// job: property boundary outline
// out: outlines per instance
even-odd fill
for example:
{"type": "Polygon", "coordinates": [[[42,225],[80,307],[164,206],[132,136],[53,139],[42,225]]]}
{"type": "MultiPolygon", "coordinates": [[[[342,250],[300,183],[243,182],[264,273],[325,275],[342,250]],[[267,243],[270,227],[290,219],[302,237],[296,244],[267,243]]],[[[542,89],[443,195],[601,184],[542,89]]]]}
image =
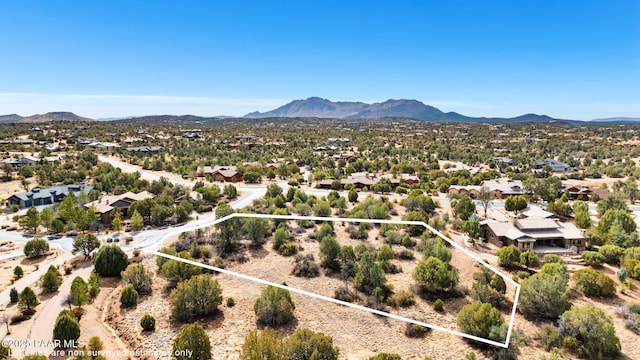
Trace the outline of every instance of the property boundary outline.
{"type": "Polygon", "coordinates": [[[425,222],[419,221],[350,218],[334,217],[325,217],[290,215],[279,215],[244,213],[234,213],[205,224],[200,227],[209,227],[237,217],[289,220],[305,220],[320,221],[386,224],[422,226],[481,264],[500,276],[515,287],[515,293],[506,338],[504,343],[499,342],[431,324],[363,306],[355,304],[281,284],[276,283],[225,269],[170,255],[157,251],[141,248],[144,252],[196,266],[251,281],[287,290],[296,293],[378,315],[448,333],[502,348],[508,348],[513,328],[521,286],[509,276],[501,272],[462,246],[458,244],[425,222]]]}

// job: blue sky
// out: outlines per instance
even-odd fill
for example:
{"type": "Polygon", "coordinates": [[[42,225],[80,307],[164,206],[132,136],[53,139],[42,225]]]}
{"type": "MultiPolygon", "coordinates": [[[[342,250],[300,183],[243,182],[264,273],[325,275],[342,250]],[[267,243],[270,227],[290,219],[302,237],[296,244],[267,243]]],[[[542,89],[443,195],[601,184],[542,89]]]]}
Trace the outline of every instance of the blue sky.
{"type": "Polygon", "coordinates": [[[390,98],[413,98],[442,109],[473,116],[515,116],[527,113],[546,114],[557,118],[584,119],[619,116],[640,117],[640,4],[636,1],[387,1],[76,1],[0,1],[0,114],[17,113],[24,115],[54,111],[70,111],[93,118],[151,114],[241,115],[256,110],[267,111],[295,99],[318,96],[337,101],[383,101],[390,98]]]}

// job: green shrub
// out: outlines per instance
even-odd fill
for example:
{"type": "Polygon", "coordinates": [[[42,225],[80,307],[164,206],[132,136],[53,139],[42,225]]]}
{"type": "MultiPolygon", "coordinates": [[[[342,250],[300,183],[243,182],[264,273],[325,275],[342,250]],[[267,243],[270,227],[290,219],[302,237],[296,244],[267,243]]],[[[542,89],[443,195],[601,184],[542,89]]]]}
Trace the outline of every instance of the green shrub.
{"type": "Polygon", "coordinates": [[[369,360],[402,360],[400,356],[398,354],[386,353],[380,353],[375,356],[369,358],[369,360]]]}
{"type": "MultiPolygon", "coordinates": [[[[495,309],[492,305],[483,303],[479,301],[474,301],[474,302],[463,307],[458,314],[457,319],[457,324],[465,333],[484,338],[490,338],[494,328],[504,325],[504,320],[497,309],[495,309]]],[[[502,339],[493,339],[497,341],[502,339]]]]}
{"type": "Polygon", "coordinates": [[[283,244],[279,247],[279,251],[281,255],[286,256],[291,256],[297,254],[299,249],[297,244],[293,242],[288,242],[283,244]]]}
{"type": "Polygon", "coordinates": [[[412,338],[420,338],[425,336],[431,329],[420,325],[411,323],[407,323],[405,326],[404,333],[407,337],[412,338]]]}
{"type": "Polygon", "coordinates": [[[405,307],[413,305],[415,303],[414,294],[408,291],[399,291],[388,297],[387,304],[393,307],[405,307]]]}
{"type": "Polygon", "coordinates": [[[173,345],[174,359],[177,360],[212,360],[211,350],[211,346],[209,338],[203,327],[196,323],[184,325],[180,333],[175,337],[173,345]]]}
{"type": "Polygon", "coordinates": [[[544,324],[540,330],[539,335],[544,346],[544,349],[548,351],[552,348],[556,348],[562,345],[562,338],[557,328],[552,324],[544,324]]]}
{"type": "Polygon", "coordinates": [[[235,306],[235,300],[231,297],[230,297],[226,299],[226,306],[230,308],[231,307],[235,306]]]}
{"type": "Polygon", "coordinates": [[[156,322],[154,317],[148,314],[146,314],[140,319],[140,324],[144,331],[154,331],[155,329],[155,324],[156,322]]]}
{"type": "Polygon", "coordinates": [[[295,307],[294,303],[288,290],[272,286],[269,286],[264,289],[259,297],[254,304],[254,311],[260,323],[277,326],[287,323],[293,319],[293,314],[295,307]]]}
{"type": "Polygon", "coordinates": [[[339,288],[335,290],[334,297],[335,298],[342,301],[349,302],[353,302],[354,300],[354,294],[351,292],[345,287],[339,287],[339,288]]]}
{"type": "Polygon", "coordinates": [[[131,307],[136,305],[137,303],[138,297],[138,293],[132,285],[126,285],[122,290],[120,300],[121,304],[125,307],[131,307]]]}
{"type": "Polygon", "coordinates": [[[612,296],[615,292],[615,284],[613,280],[599,271],[592,269],[583,269],[574,273],[573,278],[576,283],[578,289],[588,296],[606,296],[604,297],[612,296]]]}
{"type": "Polygon", "coordinates": [[[331,337],[319,332],[314,332],[305,328],[298,329],[286,339],[285,344],[288,355],[287,359],[311,359],[338,360],[339,349],[333,346],[333,340],[331,337]]]}
{"type": "Polygon", "coordinates": [[[520,254],[520,260],[519,260],[521,264],[528,268],[531,267],[538,267],[539,265],[539,260],[538,256],[534,251],[530,250],[527,251],[520,254]]]}
{"type": "Polygon", "coordinates": [[[513,245],[509,245],[501,248],[497,251],[498,259],[498,265],[508,268],[512,267],[520,261],[520,257],[521,253],[517,247],[513,245]]]}
{"type": "Polygon", "coordinates": [[[30,315],[35,312],[35,308],[39,303],[39,302],[35,293],[30,287],[25,287],[22,292],[20,292],[18,299],[18,307],[21,312],[26,315],[30,315]]]}
{"type": "Polygon", "coordinates": [[[132,264],[127,267],[120,275],[124,282],[125,283],[133,286],[136,291],[140,294],[147,294],[151,293],[152,289],[152,276],[151,272],[147,270],[143,264],[132,264]]]}
{"type": "Polygon", "coordinates": [[[619,340],[616,335],[613,320],[600,309],[591,305],[586,305],[581,307],[573,306],[561,316],[558,322],[558,328],[563,340],[563,345],[576,355],[580,357],[595,359],[609,359],[614,358],[619,354],[621,349],[619,340]]]}
{"type": "MultiPolygon", "coordinates": [[[[558,274],[552,274],[540,272],[521,282],[521,290],[519,300],[519,306],[526,314],[554,319],[561,315],[569,306],[568,298],[569,296],[569,289],[567,281],[564,277],[558,274]]],[[[547,263],[545,266],[551,265],[547,263]]]]}
{"type": "Polygon", "coordinates": [[[175,289],[173,289],[169,297],[169,301],[171,306],[172,315],[174,318],[184,322],[194,319],[212,314],[216,311],[218,306],[222,304],[223,299],[222,294],[222,289],[217,280],[212,279],[210,275],[197,275],[179,283],[175,289]]]}
{"type": "Polygon", "coordinates": [[[80,328],[77,317],[73,313],[68,310],[62,310],[58,315],[56,319],[53,331],[53,339],[62,341],[73,342],[77,341],[80,336],[80,328]]]}
{"type": "Polygon", "coordinates": [[[15,278],[18,279],[22,278],[22,277],[24,274],[22,267],[21,268],[18,264],[13,270],[13,273],[15,278]]]}
{"type": "MultiPolygon", "coordinates": [[[[5,344],[0,343],[0,359],[6,359],[10,357],[12,352],[12,349],[8,346],[3,345],[5,344]]],[[[46,357],[45,358],[46,360],[46,357]]]]}
{"type": "Polygon", "coordinates": [[[616,309],[617,314],[624,319],[624,323],[627,328],[636,334],[640,336],[640,302],[635,302],[626,304],[624,304],[616,309]]]}
{"type": "Polygon", "coordinates": [[[624,248],[614,245],[604,245],[600,247],[599,251],[604,257],[606,263],[614,265],[618,265],[620,262],[620,260],[624,253],[624,248]]]}
{"type": "Polygon", "coordinates": [[[110,277],[119,276],[123,270],[127,269],[128,263],[128,257],[120,247],[115,245],[107,245],[109,246],[104,246],[99,249],[94,258],[94,265],[95,271],[98,275],[110,277]]]}
{"type": "Polygon", "coordinates": [[[435,311],[439,312],[443,312],[444,310],[444,301],[441,299],[436,299],[433,304],[433,307],[435,311]]]}
{"type": "Polygon", "coordinates": [[[41,286],[44,292],[53,292],[57,291],[61,283],[61,277],[55,268],[53,268],[54,270],[50,268],[45,274],[42,279],[41,286]]]}
{"type": "Polygon", "coordinates": [[[547,263],[564,263],[563,259],[558,255],[554,254],[545,254],[543,258],[543,262],[546,264],[547,263]]]}
{"type": "Polygon", "coordinates": [[[91,298],[95,298],[99,292],[100,290],[100,285],[98,273],[92,272],[88,280],[88,291],[89,295],[91,298]]]}
{"type": "Polygon", "coordinates": [[[301,254],[297,254],[294,261],[294,266],[292,272],[295,276],[302,277],[310,278],[315,277],[319,275],[320,271],[319,264],[315,263],[314,258],[312,254],[307,254],[305,255],[301,254]]]}
{"type": "Polygon", "coordinates": [[[49,251],[49,243],[45,240],[41,238],[35,238],[26,242],[23,249],[25,256],[30,257],[35,257],[40,256],[49,251]]]}
{"type": "Polygon", "coordinates": [[[581,256],[584,261],[586,265],[591,266],[595,268],[601,267],[603,263],[604,263],[606,259],[604,255],[598,252],[592,251],[583,251],[581,255],[581,256]]]}

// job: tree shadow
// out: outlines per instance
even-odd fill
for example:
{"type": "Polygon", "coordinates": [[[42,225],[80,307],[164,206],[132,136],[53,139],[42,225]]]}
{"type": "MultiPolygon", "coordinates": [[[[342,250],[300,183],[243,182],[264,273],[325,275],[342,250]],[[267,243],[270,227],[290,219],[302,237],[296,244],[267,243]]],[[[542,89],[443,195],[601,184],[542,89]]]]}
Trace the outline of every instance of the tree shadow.
{"type": "Polygon", "coordinates": [[[268,250],[264,249],[264,247],[262,246],[248,246],[248,252],[251,258],[254,259],[261,259],[265,258],[270,254],[268,250]]]}
{"type": "Polygon", "coordinates": [[[217,329],[223,326],[225,317],[224,312],[217,308],[214,312],[208,315],[199,317],[191,318],[186,321],[183,321],[176,319],[172,316],[169,321],[170,327],[174,330],[178,332],[181,330],[184,325],[190,324],[196,322],[202,326],[205,330],[212,329],[217,329]]]}
{"type": "Polygon", "coordinates": [[[45,260],[52,254],[48,253],[43,255],[28,257],[26,257],[22,259],[21,258],[20,265],[29,266],[36,266],[38,265],[45,260]]]}
{"type": "Polygon", "coordinates": [[[276,326],[263,323],[256,319],[256,326],[259,330],[272,329],[281,336],[284,337],[288,336],[292,334],[297,330],[299,322],[295,315],[288,323],[276,326]]]}
{"type": "Polygon", "coordinates": [[[50,300],[52,298],[58,295],[59,293],[58,289],[57,291],[45,292],[44,291],[38,295],[38,297],[41,302],[50,300]]]}

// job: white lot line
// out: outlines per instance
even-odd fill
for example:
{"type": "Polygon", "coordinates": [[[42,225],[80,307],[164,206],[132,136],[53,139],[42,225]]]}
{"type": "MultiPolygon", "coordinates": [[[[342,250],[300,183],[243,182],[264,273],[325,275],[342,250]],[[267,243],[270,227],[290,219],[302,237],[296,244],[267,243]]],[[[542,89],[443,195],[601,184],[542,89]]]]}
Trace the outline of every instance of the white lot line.
{"type": "Polygon", "coordinates": [[[141,249],[145,252],[182,262],[214,271],[286,290],[355,309],[437,330],[503,348],[508,348],[514,322],[516,309],[520,292],[520,285],[508,276],[502,273],[460,245],[456,243],[434,228],[423,222],[415,221],[364,219],[285,215],[253,214],[245,213],[234,213],[211,222],[207,226],[215,225],[235,217],[242,217],[289,220],[304,220],[342,222],[360,222],[382,224],[393,224],[423,226],[464,253],[499,275],[506,281],[514,285],[516,289],[505,343],[502,343],[449,329],[393,314],[354,304],[318,294],[261,279],[243,274],[185,259],[148,249],[141,249]]]}

